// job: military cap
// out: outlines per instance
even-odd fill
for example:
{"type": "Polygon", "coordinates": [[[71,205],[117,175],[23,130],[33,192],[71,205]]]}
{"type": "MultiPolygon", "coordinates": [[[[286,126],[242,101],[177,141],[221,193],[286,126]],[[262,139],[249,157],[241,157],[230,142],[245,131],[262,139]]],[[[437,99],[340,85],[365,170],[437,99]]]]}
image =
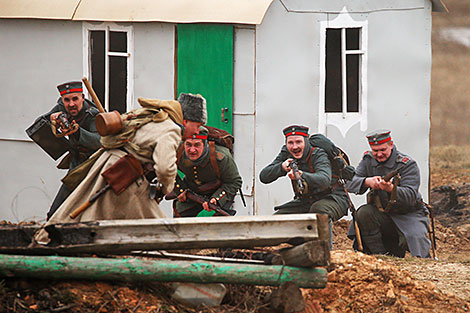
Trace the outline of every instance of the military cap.
{"type": "Polygon", "coordinates": [[[307,137],[310,135],[308,134],[309,128],[305,126],[297,125],[292,125],[283,129],[283,132],[286,138],[289,136],[293,135],[297,135],[307,137]]]}
{"type": "Polygon", "coordinates": [[[61,96],[71,93],[83,93],[82,81],[73,81],[71,82],[67,82],[57,86],[57,88],[61,96]]]}
{"type": "Polygon", "coordinates": [[[195,95],[190,93],[180,93],[179,98],[178,96],[178,101],[181,105],[183,113],[183,118],[190,121],[203,123],[204,125],[207,121],[206,99],[202,96],[198,94],[195,95]]]}
{"type": "Polygon", "coordinates": [[[201,126],[200,128],[199,126],[199,132],[198,134],[194,134],[190,137],[187,139],[196,139],[207,140],[208,136],[208,129],[205,127],[201,126]]]}
{"type": "Polygon", "coordinates": [[[389,130],[376,130],[366,134],[366,136],[370,145],[378,145],[391,141],[391,134],[390,136],[391,131],[389,130]]]}

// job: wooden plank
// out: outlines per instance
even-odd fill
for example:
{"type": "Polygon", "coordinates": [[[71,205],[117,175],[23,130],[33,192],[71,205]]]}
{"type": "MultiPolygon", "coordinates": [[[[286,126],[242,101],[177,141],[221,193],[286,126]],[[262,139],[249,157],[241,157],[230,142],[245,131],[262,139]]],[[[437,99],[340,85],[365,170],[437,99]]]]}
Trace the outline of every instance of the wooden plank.
{"type": "Polygon", "coordinates": [[[290,266],[301,267],[305,267],[328,266],[330,263],[330,255],[329,242],[322,240],[316,240],[307,242],[301,245],[290,248],[286,248],[279,251],[280,255],[275,256],[272,261],[272,264],[276,265],[280,265],[284,264],[290,266]]]}
{"type": "Polygon", "coordinates": [[[308,241],[319,238],[317,214],[291,214],[287,215],[259,216],[247,216],[165,219],[119,220],[112,220],[82,223],[60,224],[46,226],[52,240],[49,246],[38,245],[26,247],[6,246],[0,247],[0,252],[7,253],[44,253],[48,251],[63,253],[89,252],[122,253],[137,250],[169,250],[215,248],[250,248],[260,246],[273,246],[295,240],[308,241]]]}
{"type": "Polygon", "coordinates": [[[278,286],[285,282],[293,282],[298,286],[304,288],[325,288],[327,281],[327,271],[322,268],[309,269],[284,266],[275,266],[247,264],[218,263],[199,261],[195,262],[188,261],[148,260],[133,258],[121,258],[117,259],[103,258],[88,258],[48,256],[32,256],[0,255],[0,277],[30,277],[48,279],[80,279],[122,281],[161,281],[207,283],[223,283],[278,286]]]}

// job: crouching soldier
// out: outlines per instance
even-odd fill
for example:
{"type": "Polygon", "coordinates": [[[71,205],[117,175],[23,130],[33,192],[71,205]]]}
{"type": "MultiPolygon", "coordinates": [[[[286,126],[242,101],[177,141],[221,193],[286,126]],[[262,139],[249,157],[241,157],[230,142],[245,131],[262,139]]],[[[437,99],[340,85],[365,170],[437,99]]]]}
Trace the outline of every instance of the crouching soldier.
{"type": "Polygon", "coordinates": [[[273,182],[279,178],[287,175],[291,180],[295,195],[294,200],[281,205],[274,208],[276,214],[320,213],[327,214],[330,219],[330,237],[331,239],[332,222],[337,220],[346,215],[349,204],[347,196],[343,188],[338,184],[337,180],[332,178],[332,172],[331,165],[326,152],[322,149],[318,147],[311,147],[309,140],[308,127],[294,125],[285,128],[283,131],[286,142],[282,147],[280,152],[272,163],[267,166],[261,171],[259,176],[262,183],[268,184],[273,182]]]}
{"type": "Polygon", "coordinates": [[[174,191],[178,198],[173,202],[174,214],[175,217],[188,217],[220,215],[234,215],[235,211],[231,209],[234,197],[238,189],[241,188],[242,180],[235,162],[229,150],[225,147],[215,144],[213,140],[208,140],[208,130],[204,127],[200,127],[199,134],[185,140],[179,148],[177,156],[177,162],[178,168],[184,175],[183,179],[177,178],[174,191]]]}
{"type": "MultiPolygon", "coordinates": [[[[404,257],[406,250],[410,251],[412,256],[429,257],[430,240],[426,237],[429,223],[428,212],[422,201],[422,197],[419,192],[420,176],[418,165],[412,158],[398,151],[392,140],[389,130],[380,130],[369,133],[367,137],[371,150],[365,153],[356,170],[355,176],[348,184],[348,190],[357,194],[362,194],[369,190],[368,203],[358,208],[356,215],[357,222],[360,230],[364,251],[371,254],[390,254],[400,257],[404,257]]],[[[350,229],[348,235],[351,239],[355,239],[354,231],[350,229]]]]}

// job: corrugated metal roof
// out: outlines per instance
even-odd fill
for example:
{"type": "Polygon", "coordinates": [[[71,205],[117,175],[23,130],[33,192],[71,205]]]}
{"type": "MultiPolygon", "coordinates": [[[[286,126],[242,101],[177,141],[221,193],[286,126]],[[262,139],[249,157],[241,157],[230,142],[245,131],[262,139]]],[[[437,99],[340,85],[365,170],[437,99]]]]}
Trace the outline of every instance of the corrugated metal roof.
{"type": "Polygon", "coordinates": [[[197,22],[222,23],[260,24],[273,0],[162,0],[33,0],[0,0],[0,18],[22,18],[55,19],[82,21],[150,22],[193,23],[197,22]]]}

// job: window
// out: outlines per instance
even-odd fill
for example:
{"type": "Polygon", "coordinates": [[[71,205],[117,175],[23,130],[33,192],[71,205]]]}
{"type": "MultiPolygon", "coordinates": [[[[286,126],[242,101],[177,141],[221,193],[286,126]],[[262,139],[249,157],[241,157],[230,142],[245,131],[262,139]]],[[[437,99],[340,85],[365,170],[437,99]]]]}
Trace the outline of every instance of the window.
{"type": "Polygon", "coordinates": [[[326,31],[326,60],[325,64],[326,68],[325,101],[325,112],[359,112],[359,72],[359,66],[363,52],[359,47],[360,32],[361,28],[328,28],[326,31]]]}
{"type": "Polygon", "coordinates": [[[349,14],[346,12],[338,15],[336,19],[324,22],[322,26],[321,46],[323,50],[321,54],[320,67],[320,111],[319,132],[326,133],[326,125],[334,125],[338,127],[344,136],[351,126],[359,122],[361,123],[361,129],[366,129],[367,95],[366,75],[367,21],[359,22],[352,20],[349,14]]]}
{"type": "Polygon", "coordinates": [[[84,63],[86,67],[85,74],[90,80],[93,88],[98,97],[107,111],[118,110],[121,114],[132,108],[132,100],[131,59],[132,55],[131,51],[132,45],[132,28],[119,26],[112,24],[103,24],[98,26],[89,24],[85,24],[84,30],[86,41],[86,50],[85,54],[87,57],[84,63]]]}

